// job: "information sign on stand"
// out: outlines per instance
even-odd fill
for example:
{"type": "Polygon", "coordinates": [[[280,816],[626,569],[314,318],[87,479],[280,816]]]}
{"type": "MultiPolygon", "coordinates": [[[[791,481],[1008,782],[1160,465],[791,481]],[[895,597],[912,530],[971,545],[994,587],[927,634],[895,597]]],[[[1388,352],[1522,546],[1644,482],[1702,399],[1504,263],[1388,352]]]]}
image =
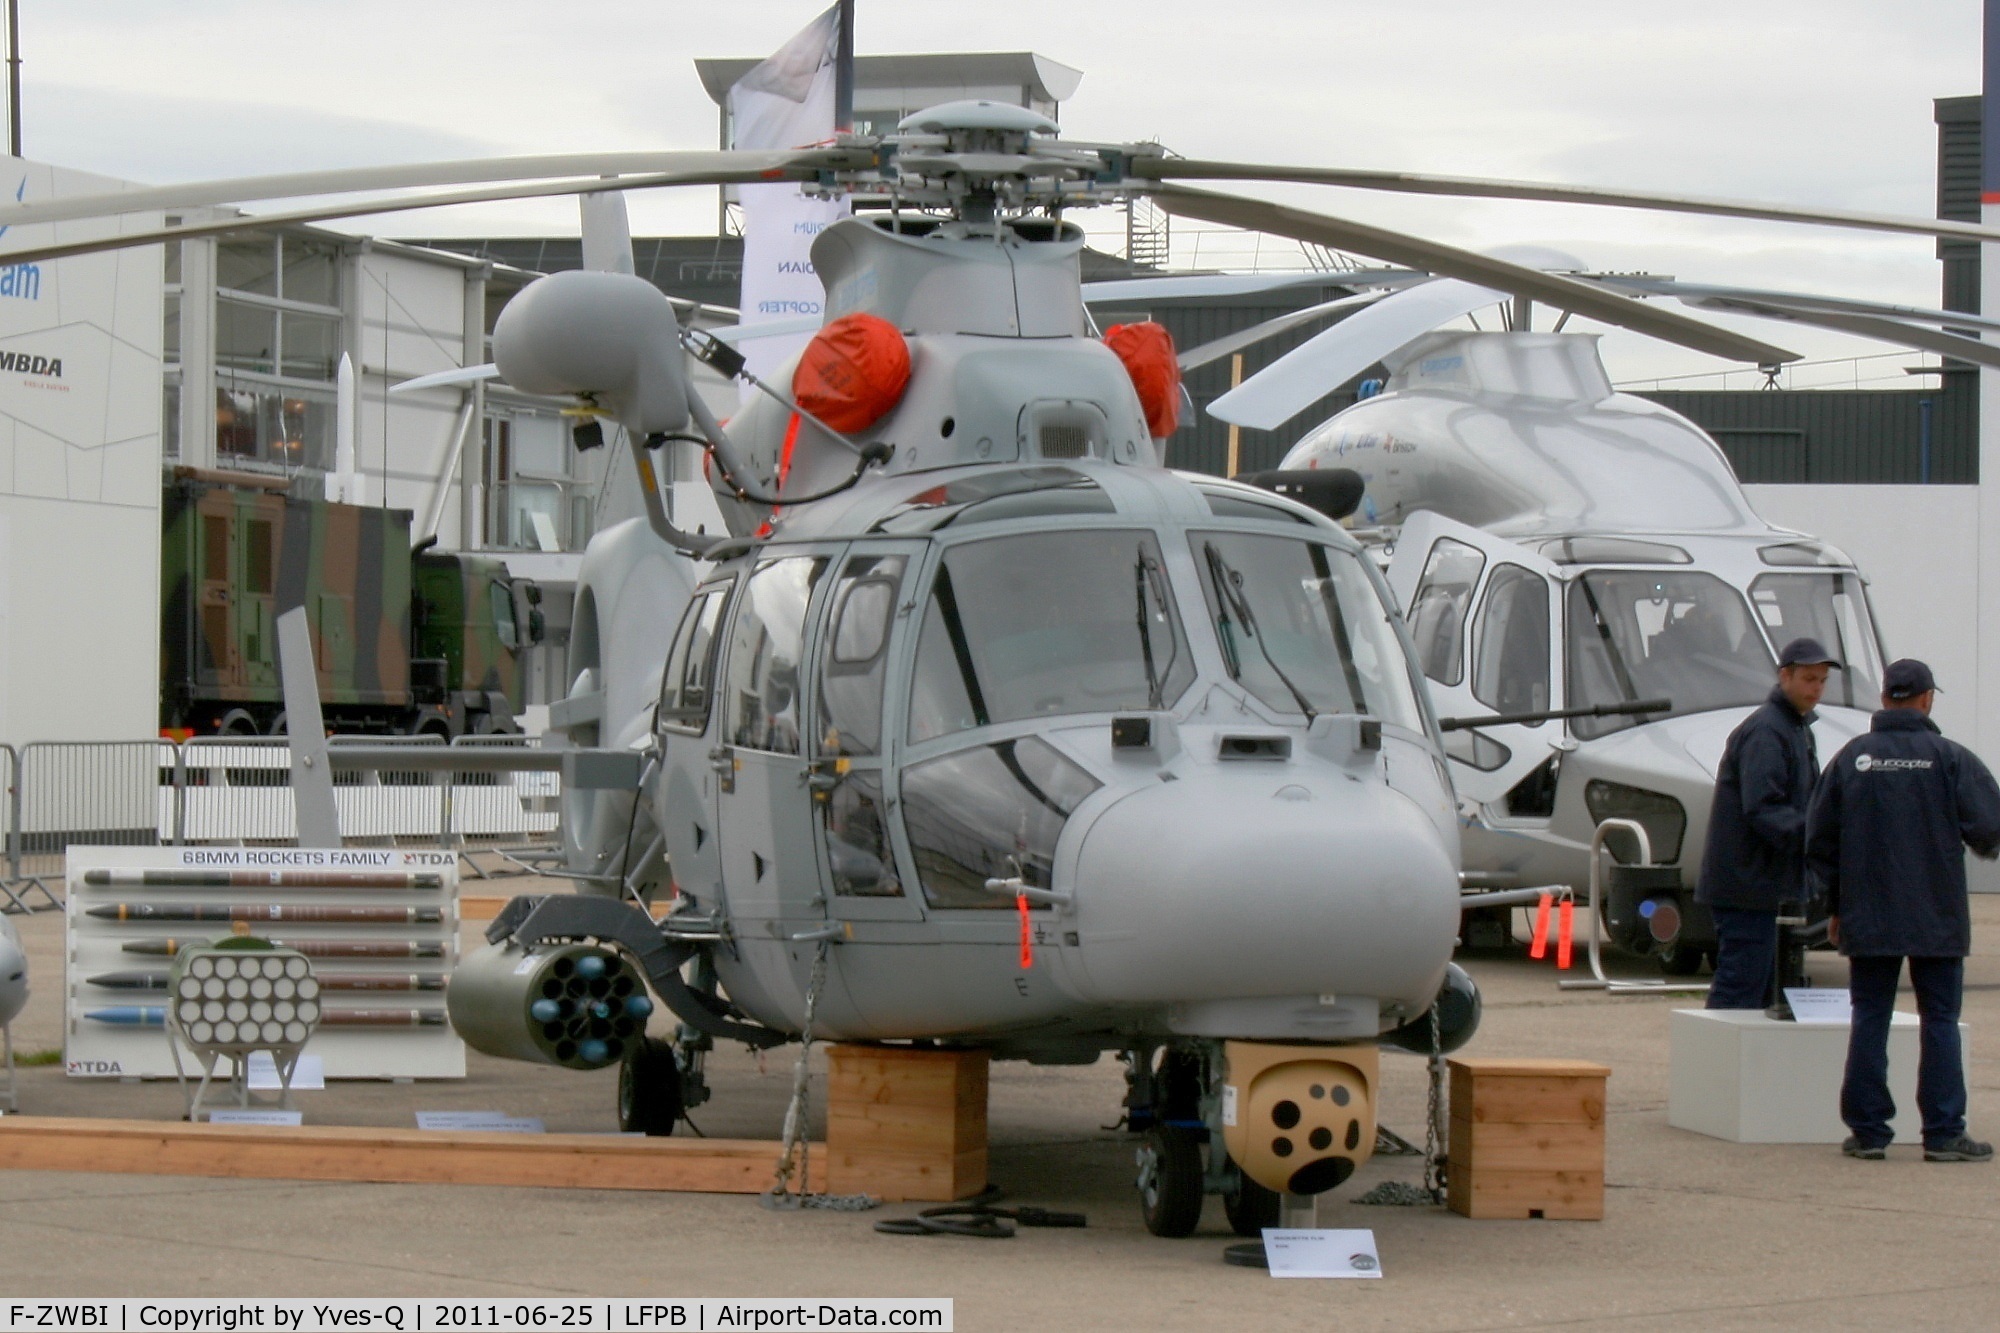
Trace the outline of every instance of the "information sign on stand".
{"type": "Polygon", "coordinates": [[[463,1078],[465,1048],[445,1017],[444,986],[458,955],[458,862],[452,852],[362,848],[72,847],[68,857],[65,1064],[72,1077],[173,1078],[174,1066],[165,1025],[168,975],[178,950],[232,936],[254,936],[306,954],[322,987],[322,1024],[304,1048],[330,1078],[463,1078]]]}
{"type": "Polygon", "coordinates": [[[1850,992],[1845,989],[1821,988],[1788,988],[1784,992],[1796,1022],[1847,1025],[1852,1022],[1850,992]]]}

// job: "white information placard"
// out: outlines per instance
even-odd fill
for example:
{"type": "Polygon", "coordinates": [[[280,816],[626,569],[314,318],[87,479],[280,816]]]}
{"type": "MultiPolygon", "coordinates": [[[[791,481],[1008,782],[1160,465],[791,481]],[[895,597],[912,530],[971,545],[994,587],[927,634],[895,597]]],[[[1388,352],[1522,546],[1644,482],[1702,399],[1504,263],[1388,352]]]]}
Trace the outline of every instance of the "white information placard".
{"type": "Polygon", "coordinates": [[[545,1123],[540,1118],[524,1117],[512,1117],[498,1111],[419,1111],[415,1113],[419,1130],[431,1131],[481,1131],[531,1133],[545,1133],[545,1123]]]}
{"type": "Polygon", "coordinates": [[[1845,989],[1821,988],[1788,988],[1784,992],[1797,1023],[1808,1023],[1845,1025],[1851,1022],[1850,992],[1845,989]]]}
{"type": "MultiPolygon", "coordinates": [[[[248,1057],[247,1080],[248,1088],[253,1091],[279,1091],[282,1087],[274,1058],[269,1051],[252,1051],[248,1057]]],[[[301,1054],[293,1071],[291,1090],[323,1090],[325,1086],[324,1060],[320,1055],[301,1054]]]]}
{"type": "Polygon", "coordinates": [[[1263,1236],[1269,1272],[1273,1278],[1380,1278],[1382,1274],[1373,1230],[1286,1229],[1266,1228],[1263,1236]]]}

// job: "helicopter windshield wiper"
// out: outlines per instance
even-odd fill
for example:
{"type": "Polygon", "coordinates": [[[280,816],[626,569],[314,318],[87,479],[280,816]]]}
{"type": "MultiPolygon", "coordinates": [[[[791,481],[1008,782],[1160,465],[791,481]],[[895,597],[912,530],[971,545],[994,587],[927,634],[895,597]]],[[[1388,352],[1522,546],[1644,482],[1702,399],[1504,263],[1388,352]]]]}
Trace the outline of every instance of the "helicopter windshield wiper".
{"type": "Polygon", "coordinates": [[[1587,573],[1576,581],[1583,593],[1620,692],[1622,701],[1629,703],[1638,700],[1638,695],[1627,664],[1616,642],[1613,631],[1602,611],[1587,573]]]}
{"type": "MultiPolygon", "coordinates": [[[[1242,590],[1243,576],[1227,564],[1212,542],[1204,544],[1205,556],[1217,590],[1219,603],[1234,609],[1245,633],[1254,641],[1266,663],[1292,696],[1309,724],[1318,716],[1307,697],[1276,662],[1257,627],[1246,596],[1242,590]]],[[[1240,680],[1235,653],[1225,648],[1232,675],[1240,680]]],[[[1228,642],[1227,611],[1218,619],[1223,629],[1223,639],[1228,642]]]]}
{"type": "Polygon", "coordinates": [[[1169,625],[1171,651],[1164,669],[1156,668],[1149,618],[1148,592],[1159,606],[1162,619],[1166,619],[1168,605],[1160,568],[1142,542],[1135,561],[1135,580],[1137,625],[1148,688],[1148,707],[1154,710],[1162,709],[1166,679],[1170,677],[1178,658],[1179,644],[1169,625]]]}

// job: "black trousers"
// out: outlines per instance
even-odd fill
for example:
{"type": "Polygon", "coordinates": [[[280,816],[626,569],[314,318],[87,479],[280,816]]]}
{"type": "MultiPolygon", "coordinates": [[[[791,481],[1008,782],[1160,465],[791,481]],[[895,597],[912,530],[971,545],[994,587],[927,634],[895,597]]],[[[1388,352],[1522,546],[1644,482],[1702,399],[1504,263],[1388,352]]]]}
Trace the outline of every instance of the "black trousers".
{"type": "Polygon", "coordinates": [[[1714,975],[1705,1006],[1709,1009],[1764,1009],[1770,1002],[1770,992],[1775,966],[1778,937],[1777,912],[1716,906],[1712,908],[1718,939],[1714,975]]]}
{"type": "MultiPolygon", "coordinates": [[[[1962,995],[1964,959],[1956,957],[1909,957],[1908,965],[1921,1023],[1917,1099],[1926,1147],[1936,1147],[1965,1133],[1967,1098],[1958,1025],[1962,995]]],[[[1841,1095],[1841,1117],[1858,1139],[1870,1146],[1887,1146],[1893,1136],[1889,1123],[1896,1110],[1888,1085],[1888,1040],[1897,987],[1904,960],[1898,956],[1857,956],[1849,958],[1852,1017],[1849,1049],[1841,1095]]]]}

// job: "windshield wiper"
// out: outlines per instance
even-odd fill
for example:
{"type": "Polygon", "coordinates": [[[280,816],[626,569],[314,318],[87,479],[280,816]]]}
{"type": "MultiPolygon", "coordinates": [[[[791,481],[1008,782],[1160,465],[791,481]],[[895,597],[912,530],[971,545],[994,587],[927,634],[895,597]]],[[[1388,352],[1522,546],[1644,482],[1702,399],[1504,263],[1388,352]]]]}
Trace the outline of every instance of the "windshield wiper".
{"type": "Polygon", "coordinates": [[[1637,701],[1638,695],[1627,664],[1616,642],[1613,631],[1602,611],[1588,575],[1578,578],[1578,584],[1590,610],[1603,648],[1624,702],[1637,701]]]}
{"type": "Polygon", "coordinates": [[[1148,611],[1148,586],[1164,620],[1168,615],[1168,604],[1159,566],[1141,544],[1135,563],[1135,584],[1137,607],[1137,621],[1148,688],[1149,707],[1155,710],[1162,709],[1165,683],[1178,660],[1179,643],[1169,624],[1171,651],[1164,669],[1156,669],[1148,611]]]}
{"type": "MultiPolygon", "coordinates": [[[[1317,712],[1306,696],[1275,661],[1257,627],[1247,599],[1242,590],[1243,576],[1229,566],[1211,542],[1204,544],[1205,556],[1218,593],[1218,602],[1234,609],[1245,632],[1257,644],[1260,654],[1297,703],[1309,725],[1317,716],[1317,712]]],[[[1240,678],[1234,653],[1225,648],[1233,678],[1240,678]]],[[[1226,612],[1219,618],[1227,644],[1226,612]]]]}

